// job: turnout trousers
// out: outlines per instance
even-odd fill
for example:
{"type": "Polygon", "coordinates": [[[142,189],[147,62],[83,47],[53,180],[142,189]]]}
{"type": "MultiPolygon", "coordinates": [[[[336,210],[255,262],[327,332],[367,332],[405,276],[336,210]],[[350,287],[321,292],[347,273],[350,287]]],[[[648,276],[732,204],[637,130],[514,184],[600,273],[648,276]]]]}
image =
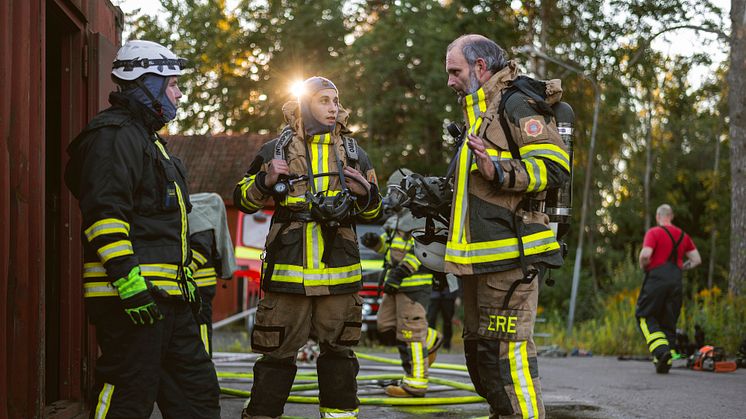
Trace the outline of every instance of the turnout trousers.
{"type": "Polygon", "coordinates": [[[682,305],[683,291],[681,270],[673,263],[668,262],[647,272],[637,300],[636,315],[639,327],[645,339],[650,352],[656,359],[660,359],[665,353],[670,351],[676,341],[675,337],[676,325],[682,305]]]}
{"type": "Polygon", "coordinates": [[[427,319],[427,308],[430,290],[422,290],[409,293],[401,291],[393,295],[384,294],[377,316],[377,328],[384,344],[391,344],[394,340],[398,349],[405,375],[402,381],[402,387],[411,394],[421,396],[426,393],[428,384],[428,353],[437,336],[437,331],[429,329],[427,319]],[[390,338],[394,335],[395,339],[390,338]]]}
{"type": "Polygon", "coordinates": [[[96,335],[102,353],[96,364],[96,383],[91,418],[136,418],[149,419],[156,400],[164,418],[206,418],[215,419],[220,417],[219,389],[215,368],[200,339],[199,330],[189,305],[184,301],[159,299],[157,303],[164,317],[152,325],[134,325],[116,299],[102,298],[95,301],[87,301],[89,316],[96,329],[96,335]]]}
{"type": "Polygon", "coordinates": [[[252,350],[264,355],[254,365],[254,381],[249,402],[244,412],[244,417],[257,418],[276,418],[282,415],[297,370],[296,361],[297,352],[308,340],[311,333],[318,338],[320,349],[317,366],[319,388],[320,416],[324,418],[357,418],[358,406],[356,377],[359,371],[359,364],[352,347],[360,340],[362,320],[362,298],[356,293],[335,295],[315,296],[273,292],[266,292],[263,299],[258,304],[255,324],[252,334],[252,350]]]}
{"type": "Polygon", "coordinates": [[[538,301],[539,279],[534,279],[531,283],[518,285],[505,308],[504,301],[513,282],[523,277],[522,269],[518,268],[509,271],[463,276],[464,326],[464,340],[467,369],[478,393],[489,402],[491,418],[545,418],[545,411],[542,399],[535,345],[533,339],[533,329],[538,301]]]}

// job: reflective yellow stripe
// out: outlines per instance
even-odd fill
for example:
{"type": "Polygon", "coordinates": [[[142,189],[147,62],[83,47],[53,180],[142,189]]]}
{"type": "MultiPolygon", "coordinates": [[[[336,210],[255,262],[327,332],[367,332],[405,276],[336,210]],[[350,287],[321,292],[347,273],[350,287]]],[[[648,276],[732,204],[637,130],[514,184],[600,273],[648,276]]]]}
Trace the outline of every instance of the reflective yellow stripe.
{"type": "Polygon", "coordinates": [[[669,341],[668,343],[667,339],[657,339],[659,340],[655,340],[652,344],[649,345],[649,350],[651,353],[657,348],[660,346],[664,345],[668,346],[669,341]]]}
{"type": "MultiPolygon", "coordinates": [[[[84,298],[105,297],[118,297],[118,292],[114,286],[109,282],[83,282],[83,290],[84,298]]],[[[164,291],[170,295],[181,296],[181,291],[177,282],[170,280],[150,280],[151,284],[164,291]]]]}
{"type": "Polygon", "coordinates": [[[516,394],[521,410],[521,416],[524,418],[534,418],[538,413],[536,409],[536,396],[530,374],[527,373],[528,369],[528,359],[525,348],[526,342],[509,342],[509,352],[508,350],[511,376],[516,394]]]}
{"type": "Polygon", "coordinates": [[[364,212],[360,214],[360,217],[365,220],[370,220],[376,218],[379,214],[382,207],[382,202],[380,199],[377,205],[377,206],[372,209],[364,211],[364,212]]]}
{"type": "Polygon", "coordinates": [[[342,267],[330,268],[305,269],[301,266],[284,264],[275,264],[274,270],[271,279],[272,281],[303,284],[305,286],[329,286],[353,283],[361,280],[362,276],[362,272],[360,264],[356,264],[342,267]]]}
{"type": "MultiPolygon", "coordinates": [[[[449,241],[446,253],[445,260],[451,262],[463,264],[483,263],[518,258],[519,254],[518,242],[517,238],[509,238],[494,241],[471,243],[455,243],[449,241]]],[[[547,230],[522,237],[525,255],[530,255],[543,253],[552,250],[559,249],[559,245],[556,240],[551,230],[547,230]]]]}
{"type": "Polygon", "coordinates": [[[525,378],[527,385],[527,390],[530,400],[531,408],[532,406],[531,412],[534,417],[538,416],[537,397],[534,386],[532,377],[530,373],[529,362],[529,357],[527,353],[527,343],[522,343],[520,346],[521,356],[523,367],[523,375],[525,378]]]}
{"type": "Polygon", "coordinates": [[[97,252],[103,264],[114,258],[117,257],[134,254],[131,242],[128,240],[120,240],[101,247],[97,251],[97,252]]]}
{"type": "MultiPolygon", "coordinates": [[[[488,154],[493,162],[496,162],[506,160],[511,160],[512,156],[509,151],[492,149],[486,149],[487,154],[488,154]]],[[[478,172],[478,166],[476,162],[472,162],[470,169],[470,172],[478,172]]]]}
{"type": "Polygon", "coordinates": [[[199,252],[193,249],[192,250],[192,257],[201,265],[205,265],[207,262],[207,258],[199,252]]]}
{"type": "Polygon", "coordinates": [[[107,415],[110,407],[113,394],[115,387],[113,384],[104,383],[103,387],[99,395],[97,405],[94,414],[94,419],[104,419],[107,415]]]}
{"type": "Polygon", "coordinates": [[[561,165],[566,171],[570,172],[570,159],[568,153],[558,146],[553,144],[531,144],[519,148],[519,151],[523,159],[530,157],[543,158],[553,161],[561,165]]]}
{"type": "Polygon", "coordinates": [[[358,409],[350,410],[345,410],[332,408],[328,408],[320,406],[319,409],[321,419],[322,418],[358,418],[358,409]]]}
{"type": "MultiPolygon", "coordinates": [[[[160,278],[175,279],[178,271],[178,266],[171,264],[141,264],[140,267],[142,275],[147,278],[156,277],[160,278]]],[[[84,264],[83,273],[83,278],[103,278],[107,277],[105,268],[103,264],[99,262],[90,262],[84,264]]]]}
{"type": "Polygon", "coordinates": [[[195,282],[198,287],[203,287],[212,286],[217,284],[217,281],[215,276],[213,276],[213,277],[201,279],[195,279],[195,282]]]}
{"type": "Polygon", "coordinates": [[[650,344],[653,340],[661,338],[666,339],[666,337],[664,333],[659,331],[651,334],[646,338],[646,343],[650,344]]]}
{"type": "Polygon", "coordinates": [[[84,233],[88,241],[91,242],[97,237],[107,234],[112,234],[121,233],[128,237],[130,229],[130,225],[125,221],[113,218],[106,218],[108,219],[103,219],[96,222],[86,229],[84,233]]]}
{"type": "Polygon", "coordinates": [[[193,274],[193,278],[196,279],[201,278],[216,277],[217,275],[216,271],[214,267],[206,267],[208,268],[203,268],[198,270],[193,274]]]}
{"type": "Polygon", "coordinates": [[[208,354],[210,353],[210,349],[209,336],[208,331],[207,324],[200,324],[200,333],[205,349],[208,354]]]}
{"type": "Polygon", "coordinates": [[[406,376],[402,380],[404,384],[406,384],[411,387],[419,389],[427,389],[428,385],[428,380],[429,379],[425,378],[420,379],[412,377],[406,376]]]}
{"type": "MultiPolygon", "coordinates": [[[[181,261],[182,265],[186,265],[186,262],[188,250],[188,237],[187,233],[188,229],[188,224],[186,210],[186,206],[181,188],[175,180],[173,183],[176,189],[181,217],[181,235],[182,259],[181,261]]],[[[171,160],[170,157],[163,146],[157,139],[154,143],[159,149],[162,154],[167,160],[171,160]]]]}
{"type": "Polygon", "coordinates": [[[171,264],[141,264],[141,274],[146,278],[150,277],[154,277],[172,279],[176,279],[178,274],[178,266],[171,264]]]}
{"type": "Polygon", "coordinates": [[[94,262],[90,263],[84,263],[83,272],[83,278],[106,278],[107,274],[104,265],[98,262],[94,262]]]}
{"type": "Polygon", "coordinates": [[[248,191],[255,182],[255,176],[243,178],[239,183],[241,192],[241,205],[250,210],[250,211],[254,211],[260,209],[261,205],[249,200],[249,196],[248,191]]]}
{"type": "MultiPolygon", "coordinates": [[[[423,351],[422,342],[410,342],[410,350],[412,354],[412,378],[418,379],[422,379],[425,377],[423,351]]],[[[427,383],[425,380],[425,384],[427,383]]]]}
{"type": "Polygon", "coordinates": [[[436,341],[438,333],[435,329],[428,327],[428,331],[426,339],[426,344],[428,349],[432,348],[434,345],[436,341]]]}
{"type": "Polygon", "coordinates": [[[432,280],[433,278],[432,274],[417,274],[406,277],[402,280],[401,287],[411,287],[432,284],[432,280]]]}
{"type": "Polygon", "coordinates": [[[539,192],[545,189],[547,184],[546,164],[541,160],[537,159],[527,159],[523,161],[526,167],[527,173],[529,180],[529,184],[526,190],[528,192],[539,192]]]}

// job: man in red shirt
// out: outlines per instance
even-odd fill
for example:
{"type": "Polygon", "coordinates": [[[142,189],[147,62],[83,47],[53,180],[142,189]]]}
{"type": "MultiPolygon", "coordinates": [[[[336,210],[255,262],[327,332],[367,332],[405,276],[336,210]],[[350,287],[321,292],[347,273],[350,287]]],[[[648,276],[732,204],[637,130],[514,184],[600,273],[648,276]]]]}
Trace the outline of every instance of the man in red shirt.
{"type": "Polygon", "coordinates": [[[672,225],[673,211],[669,205],[663,204],[656,210],[656,221],[658,226],[651,228],[645,235],[643,246],[639,256],[640,267],[645,271],[644,281],[637,301],[636,314],[637,320],[653,358],[657,373],[667,373],[670,368],[674,351],[671,347],[671,343],[675,342],[675,330],[682,303],[682,270],[692,269],[701,263],[701,258],[691,238],[679,228],[672,225]],[[687,260],[683,261],[684,254],[687,260]]]}

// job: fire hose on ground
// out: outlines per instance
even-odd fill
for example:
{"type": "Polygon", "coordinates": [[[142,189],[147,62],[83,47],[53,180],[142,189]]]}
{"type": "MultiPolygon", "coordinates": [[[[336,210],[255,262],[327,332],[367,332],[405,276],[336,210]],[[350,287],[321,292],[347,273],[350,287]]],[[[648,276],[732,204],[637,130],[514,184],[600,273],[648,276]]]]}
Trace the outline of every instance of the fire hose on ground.
{"type": "MultiPolygon", "coordinates": [[[[360,405],[397,406],[427,406],[481,403],[486,401],[480,396],[473,396],[438,397],[406,398],[380,397],[359,397],[360,405]]],[[[301,383],[291,386],[291,392],[297,392],[318,390],[318,384],[315,372],[302,372],[296,376],[295,381],[301,383]]],[[[430,376],[428,382],[442,386],[441,390],[460,390],[475,393],[474,385],[438,377],[430,376]]],[[[466,367],[462,365],[439,363],[435,363],[428,369],[432,372],[446,372],[452,375],[467,376],[466,367]]],[[[357,377],[357,382],[380,382],[384,380],[396,380],[402,377],[402,373],[394,374],[362,375],[357,377]]],[[[218,378],[222,380],[241,381],[252,381],[253,373],[218,372],[218,378]]],[[[388,358],[356,352],[358,358],[380,363],[401,366],[401,360],[388,358]]],[[[319,404],[318,396],[291,395],[288,398],[287,403],[312,404],[319,404]]],[[[221,394],[247,398],[251,396],[250,391],[225,387],[221,385],[221,394]]],[[[235,359],[251,359],[251,356],[242,356],[238,354],[229,354],[235,359]]],[[[383,369],[374,365],[361,365],[361,369],[383,369]]],[[[227,365],[217,360],[216,365],[227,365]]]]}

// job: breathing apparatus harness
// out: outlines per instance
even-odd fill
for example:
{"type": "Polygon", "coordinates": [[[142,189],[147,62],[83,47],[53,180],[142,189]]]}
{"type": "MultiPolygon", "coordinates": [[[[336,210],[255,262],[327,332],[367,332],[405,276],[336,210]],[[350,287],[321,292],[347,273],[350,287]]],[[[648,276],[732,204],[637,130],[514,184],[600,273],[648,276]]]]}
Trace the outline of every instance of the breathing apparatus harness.
{"type": "MultiPolygon", "coordinates": [[[[338,170],[334,172],[313,173],[311,166],[310,149],[304,139],[305,152],[307,161],[307,175],[282,175],[271,189],[273,197],[278,201],[287,196],[289,192],[293,191],[295,183],[306,182],[310,183],[310,191],[306,191],[306,199],[310,205],[310,209],[303,211],[292,211],[279,205],[270,223],[281,222],[285,223],[282,228],[277,234],[278,238],[292,221],[307,222],[317,222],[321,226],[323,239],[326,244],[321,260],[324,263],[328,263],[339,226],[353,225],[352,220],[366,210],[372,200],[372,195],[378,191],[372,183],[365,204],[354,209],[358,199],[349,189],[345,182],[347,178],[344,174],[344,167],[335,147],[333,147],[338,170]],[[338,194],[330,195],[323,191],[316,191],[315,179],[321,177],[339,177],[342,189],[338,194]]],[[[295,134],[291,127],[286,127],[282,132],[274,147],[274,159],[286,160],[286,150],[295,134]]],[[[353,167],[357,166],[358,160],[357,145],[354,139],[347,137],[343,137],[348,164],[353,167]]],[[[267,274],[261,277],[270,276],[274,268],[274,260],[275,246],[280,246],[278,239],[266,247],[267,258],[266,263],[267,274]]],[[[353,177],[352,180],[362,184],[359,180],[353,177]]]]}

